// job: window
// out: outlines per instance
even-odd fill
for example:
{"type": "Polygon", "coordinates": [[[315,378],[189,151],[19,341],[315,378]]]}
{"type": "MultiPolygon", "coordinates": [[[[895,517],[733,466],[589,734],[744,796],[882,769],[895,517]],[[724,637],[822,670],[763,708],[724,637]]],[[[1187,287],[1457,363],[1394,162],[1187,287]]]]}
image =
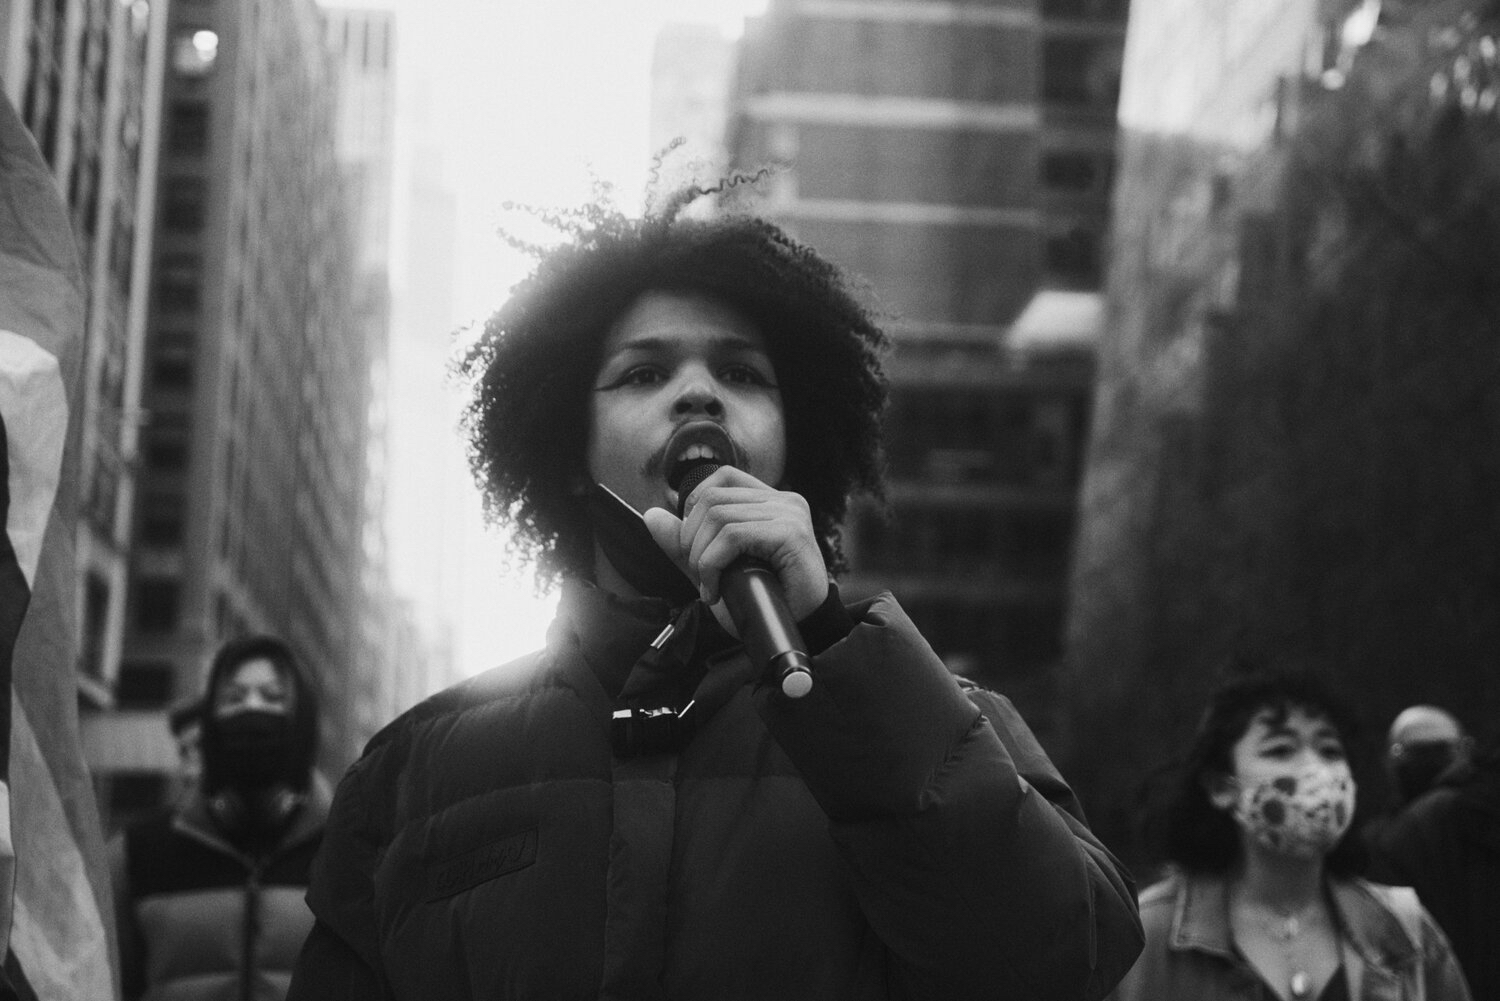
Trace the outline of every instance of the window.
{"type": "Polygon", "coordinates": [[[154,436],[148,442],[145,449],[147,463],[153,470],[167,472],[179,472],[186,469],[188,461],[188,448],[186,439],[154,436]]]}
{"type": "Polygon", "coordinates": [[[1044,18],[1071,20],[1089,19],[1125,22],[1128,8],[1128,0],[1042,0],[1041,9],[1044,18]]]}
{"type": "Polygon", "coordinates": [[[153,339],[151,358],[152,386],[160,390],[186,390],[192,387],[195,356],[193,335],[183,331],[168,331],[158,333],[153,339]]]}
{"type": "Polygon", "coordinates": [[[140,631],[151,633],[169,632],[177,627],[180,616],[181,584],[177,579],[162,577],[142,577],[137,580],[135,591],[135,625],[140,631]]]}
{"type": "Polygon", "coordinates": [[[160,546],[176,546],[181,544],[184,530],[185,505],[182,495],[174,491],[152,490],[145,494],[142,505],[140,537],[141,541],[149,545],[160,546]]]}
{"type": "Polygon", "coordinates": [[[1044,154],[1042,162],[1042,180],[1045,187],[1052,192],[1079,195],[1107,195],[1112,178],[1113,158],[1109,153],[1078,151],[1052,151],[1044,154]]]}
{"type": "Polygon", "coordinates": [[[175,252],[163,254],[159,261],[156,291],[158,308],[165,312],[181,312],[195,310],[199,304],[201,293],[201,259],[198,254],[175,252]]]}
{"type": "Polygon", "coordinates": [[[200,101],[177,101],[172,107],[170,117],[170,150],[177,154],[200,155],[206,152],[208,147],[210,115],[207,103],[200,101]]]}
{"type": "Polygon", "coordinates": [[[163,225],[169,231],[181,233],[197,232],[203,228],[206,211],[206,182],[201,178],[180,176],[170,179],[166,184],[164,194],[163,225]]]}
{"type": "Polygon", "coordinates": [[[1118,103],[1121,69],[1121,55],[1119,42],[1093,39],[1047,38],[1043,47],[1043,98],[1046,103],[1078,109],[1113,114],[1118,103]]]}
{"type": "Polygon", "coordinates": [[[1064,286],[1078,288],[1098,288],[1101,281],[1102,264],[1100,260],[1098,235],[1092,231],[1082,227],[1074,227],[1065,231],[1048,235],[1045,246],[1045,268],[1050,279],[1064,286]]]}
{"type": "Polygon", "coordinates": [[[116,703],[122,709],[154,709],[169,706],[175,695],[175,672],[172,662],[164,660],[143,660],[123,662],[115,688],[116,703]]]}
{"type": "Polygon", "coordinates": [[[152,365],[152,383],[155,388],[166,390],[183,390],[192,388],[193,372],[190,358],[168,356],[155,358],[152,365]]]}
{"type": "Polygon", "coordinates": [[[109,582],[93,571],[87,574],[85,583],[81,667],[83,674],[96,679],[102,679],[104,675],[104,653],[110,597],[109,582]]]}

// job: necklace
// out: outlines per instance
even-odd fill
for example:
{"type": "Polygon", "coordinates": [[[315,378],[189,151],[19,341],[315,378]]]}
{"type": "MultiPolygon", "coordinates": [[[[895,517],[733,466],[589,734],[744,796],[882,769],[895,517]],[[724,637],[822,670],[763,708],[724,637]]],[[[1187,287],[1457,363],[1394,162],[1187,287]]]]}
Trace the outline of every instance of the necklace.
{"type": "MultiPolygon", "coordinates": [[[[1315,923],[1308,920],[1317,914],[1317,901],[1290,912],[1270,905],[1271,916],[1267,920],[1267,929],[1272,937],[1288,947],[1308,925],[1315,923]]],[[[1305,969],[1294,969],[1289,979],[1289,993],[1293,1001],[1303,1001],[1311,996],[1312,979],[1305,969]]]]}
{"type": "Polygon", "coordinates": [[[1288,943],[1297,938],[1304,929],[1318,923],[1308,919],[1316,917],[1319,904],[1315,901],[1303,907],[1289,911],[1269,905],[1265,908],[1270,912],[1264,919],[1264,926],[1272,938],[1283,943],[1288,943]]]}

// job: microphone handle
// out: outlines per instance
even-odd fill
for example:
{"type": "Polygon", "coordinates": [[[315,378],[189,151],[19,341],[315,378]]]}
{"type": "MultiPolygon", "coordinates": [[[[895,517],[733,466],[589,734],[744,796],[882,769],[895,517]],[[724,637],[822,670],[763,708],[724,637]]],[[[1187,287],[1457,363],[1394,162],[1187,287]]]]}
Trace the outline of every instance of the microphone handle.
{"type": "Polygon", "coordinates": [[[786,605],[781,585],[773,571],[761,561],[746,557],[735,561],[721,575],[720,587],[726,606],[753,663],[763,665],[767,674],[774,677],[783,694],[791,698],[802,698],[812,687],[811,663],[805,644],[786,605]]]}
{"type": "MultiPolygon", "coordinates": [[[[783,694],[791,698],[802,698],[812,687],[811,663],[805,644],[786,605],[781,582],[764,562],[748,557],[744,557],[731,563],[721,575],[720,588],[723,599],[752,663],[760,665],[768,675],[773,675],[783,694]]],[[[693,466],[674,485],[679,494],[677,516],[685,518],[688,495],[722,465],[718,463],[708,462],[693,466]]]]}

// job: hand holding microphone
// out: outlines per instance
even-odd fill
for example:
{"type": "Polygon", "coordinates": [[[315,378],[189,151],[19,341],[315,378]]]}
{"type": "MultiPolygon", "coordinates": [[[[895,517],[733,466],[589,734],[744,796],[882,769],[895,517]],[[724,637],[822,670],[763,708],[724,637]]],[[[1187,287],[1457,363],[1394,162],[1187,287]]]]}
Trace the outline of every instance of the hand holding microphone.
{"type": "Polygon", "coordinates": [[[799,604],[810,604],[809,613],[827,592],[827,578],[816,543],[809,531],[793,533],[794,538],[786,541],[774,505],[765,504],[766,488],[755,480],[755,487],[725,484],[718,504],[696,515],[687,510],[687,497],[723,466],[707,461],[690,468],[677,486],[680,525],[648,513],[648,525],[659,542],[677,542],[668,552],[686,549],[684,554],[696,577],[703,577],[707,599],[714,599],[714,584],[752,660],[774,676],[783,694],[800,699],[812,688],[811,661],[796,625],[781,579],[766,561],[744,554],[734,547],[758,536],[764,544],[798,542],[797,535],[806,535],[792,555],[797,572],[793,574],[799,604]],[[713,581],[712,569],[728,554],[733,556],[713,581]],[[674,528],[677,539],[663,537],[674,528]]]}

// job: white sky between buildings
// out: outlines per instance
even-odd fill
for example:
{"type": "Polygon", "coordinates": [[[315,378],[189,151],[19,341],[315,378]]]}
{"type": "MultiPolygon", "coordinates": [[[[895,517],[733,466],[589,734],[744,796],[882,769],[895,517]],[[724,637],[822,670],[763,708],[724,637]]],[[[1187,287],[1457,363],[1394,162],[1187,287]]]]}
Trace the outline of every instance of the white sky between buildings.
{"type": "MultiPolygon", "coordinates": [[[[744,17],[764,12],[766,0],[381,0],[365,3],[325,0],[327,6],[383,6],[396,10],[398,114],[392,272],[396,323],[415,324],[402,302],[408,263],[434,249],[407,245],[404,236],[411,207],[405,193],[415,143],[439,150],[441,175],[456,207],[452,315],[440,321],[454,331],[489,315],[530,264],[504,247],[495,231],[504,222],[518,222],[500,208],[505,201],[551,206],[578,205],[589,195],[592,175],[615,184],[622,209],[637,207],[650,165],[648,122],[652,44],[663,23],[713,23],[731,38],[740,34],[744,17]]],[[[471,483],[455,426],[461,396],[457,385],[446,383],[432,338],[425,352],[402,346],[402,330],[393,337],[388,498],[389,546],[394,584],[414,602],[424,624],[448,619],[459,674],[474,674],[542,646],[556,597],[536,598],[530,578],[502,577],[499,531],[482,526],[479,496],[471,483]]]]}

